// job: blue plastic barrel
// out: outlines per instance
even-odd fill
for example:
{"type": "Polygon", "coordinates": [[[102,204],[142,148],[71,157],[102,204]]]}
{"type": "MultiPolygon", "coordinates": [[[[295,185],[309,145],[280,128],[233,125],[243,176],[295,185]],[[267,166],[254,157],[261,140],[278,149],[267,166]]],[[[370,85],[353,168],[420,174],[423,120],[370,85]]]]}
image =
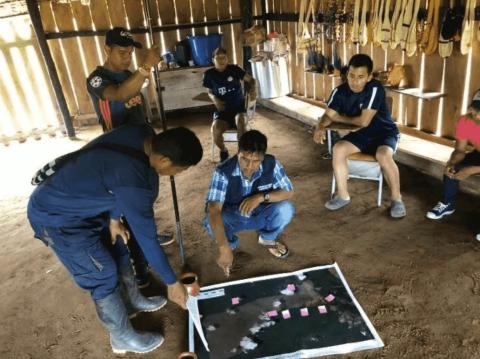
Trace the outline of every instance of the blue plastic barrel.
{"type": "Polygon", "coordinates": [[[201,66],[212,65],[212,54],[215,49],[221,46],[223,37],[223,34],[213,33],[208,35],[204,35],[188,36],[188,40],[191,50],[193,59],[196,65],[201,66]]]}

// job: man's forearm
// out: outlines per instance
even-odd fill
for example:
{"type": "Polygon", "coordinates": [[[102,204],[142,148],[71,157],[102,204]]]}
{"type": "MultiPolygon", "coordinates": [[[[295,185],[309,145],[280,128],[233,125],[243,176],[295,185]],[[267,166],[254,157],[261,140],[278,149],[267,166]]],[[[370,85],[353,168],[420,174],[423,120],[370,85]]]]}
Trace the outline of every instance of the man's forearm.
{"type": "Polygon", "coordinates": [[[140,71],[136,71],[123,82],[115,89],[114,88],[111,92],[108,88],[104,93],[104,97],[108,99],[125,102],[127,101],[139,93],[146,78],[146,77],[139,72],[140,71]]]}
{"type": "Polygon", "coordinates": [[[330,125],[333,121],[332,120],[328,115],[324,114],[320,119],[318,123],[317,124],[316,128],[325,128],[330,125]]]}
{"type": "Polygon", "coordinates": [[[217,241],[219,246],[221,246],[228,245],[228,241],[226,236],[222,218],[221,216],[221,212],[216,209],[210,210],[209,208],[208,217],[209,215],[209,220],[214,236],[215,240],[217,241]]]}
{"type": "Polygon", "coordinates": [[[480,173],[480,166],[472,166],[471,165],[470,170],[471,175],[475,175],[480,173]]]}
{"type": "Polygon", "coordinates": [[[454,150],[451,155],[449,160],[447,162],[447,166],[452,166],[457,164],[462,161],[465,157],[465,152],[454,150]]]}
{"type": "Polygon", "coordinates": [[[278,189],[270,192],[269,191],[269,195],[270,197],[269,202],[273,203],[291,199],[292,198],[294,193],[292,189],[292,191],[287,191],[278,189]]]}
{"type": "Polygon", "coordinates": [[[353,125],[362,127],[364,126],[364,122],[361,116],[349,117],[338,114],[339,115],[337,115],[331,119],[334,122],[340,123],[353,125]]]}

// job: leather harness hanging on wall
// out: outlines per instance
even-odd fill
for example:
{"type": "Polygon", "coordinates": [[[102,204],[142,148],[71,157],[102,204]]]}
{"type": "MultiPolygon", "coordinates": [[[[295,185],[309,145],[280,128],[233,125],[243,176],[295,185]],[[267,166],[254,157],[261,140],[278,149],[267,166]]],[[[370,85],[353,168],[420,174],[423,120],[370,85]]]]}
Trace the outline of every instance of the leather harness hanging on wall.
{"type": "Polygon", "coordinates": [[[377,6],[377,11],[375,15],[375,19],[373,37],[373,42],[375,46],[379,46],[381,45],[382,35],[382,16],[384,8],[384,0],[379,0],[380,4],[379,9],[377,6]]]}
{"type": "Polygon", "coordinates": [[[397,29],[403,18],[404,2],[406,1],[402,0],[396,0],[393,14],[391,24],[390,49],[394,49],[398,46],[399,42],[399,35],[397,38],[397,29]]]}
{"type": "Polygon", "coordinates": [[[388,50],[389,43],[391,36],[390,10],[390,8],[391,0],[386,0],[386,3],[383,16],[383,20],[381,28],[381,46],[384,51],[388,50]]]}
{"type": "Polygon", "coordinates": [[[415,0],[406,0],[406,4],[403,17],[401,30],[400,31],[400,45],[402,50],[405,50],[406,46],[406,43],[409,32],[410,26],[412,22],[413,5],[415,0]]]}
{"type": "Polygon", "coordinates": [[[463,55],[468,54],[469,51],[472,45],[473,38],[474,32],[475,7],[475,0],[467,0],[463,22],[462,28],[462,32],[460,46],[460,50],[463,55]]]}
{"type": "Polygon", "coordinates": [[[455,14],[453,7],[453,0],[450,0],[450,6],[445,13],[442,20],[440,32],[439,37],[439,43],[438,47],[439,51],[439,55],[443,58],[449,57],[452,53],[453,49],[453,41],[454,31],[452,30],[455,14]]]}
{"type": "Polygon", "coordinates": [[[363,0],[362,5],[362,12],[359,29],[359,41],[360,45],[364,46],[367,44],[368,40],[368,36],[367,23],[366,18],[367,20],[368,2],[370,0],[363,0]]]}
{"type": "Polygon", "coordinates": [[[411,22],[407,37],[406,42],[405,48],[407,56],[411,57],[412,56],[414,55],[417,49],[417,18],[420,6],[420,0],[415,0],[414,5],[414,9],[413,9],[411,22]]]}
{"type": "Polygon", "coordinates": [[[309,48],[315,45],[315,39],[311,37],[310,33],[308,29],[309,24],[309,20],[313,12],[313,8],[315,0],[301,0],[299,19],[298,28],[297,53],[307,53],[309,48]],[[308,5],[308,9],[306,14],[303,18],[306,8],[308,5]]]}
{"type": "Polygon", "coordinates": [[[439,27],[440,5],[440,0],[429,0],[428,7],[428,13],[427,18],[424,25],[424,30],[422,38],[420,44],[420,46],[425,54],[429,55],[433,54],[436,50],[438,45],[439,27]]]}
{"type": "Polygon", "coordinates": [[[352,43],[356,45],[359,41],[359,30],[360,26],[359,22],[360,12],[360,6],[361,0],[355,0],[354,3],[353,27],[352,32],[352,43]]]}

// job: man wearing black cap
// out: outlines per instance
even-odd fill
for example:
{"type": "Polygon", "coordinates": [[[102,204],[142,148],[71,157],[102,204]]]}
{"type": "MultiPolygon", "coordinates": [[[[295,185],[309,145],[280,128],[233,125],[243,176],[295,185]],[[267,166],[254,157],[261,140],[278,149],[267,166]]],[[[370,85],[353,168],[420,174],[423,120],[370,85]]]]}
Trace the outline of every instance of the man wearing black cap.
{"type": "MultiPolygon", "coordinates": [[[[152,67],[161,61],[159,49],[155,45],[146,51],[142,64],[134,73],[129,70],[132,60],[133,48],[142,48],[142,44],[135,41],[129,31],[120,27],[116,27],[106,32],[104,51],[106,55],[106,60],[103,66],[98,66],[87,78],[87,89],[91,97],[99,122],[102,126],[104,133],[125,124],[143,124],[147,122],[143,104],[143,98],[140,91],[150,74],[152,67]]],[[[148,264],[133,235],[128,244],[135,270],[136,279],[140,289],[149,285],[148,264]]],[[[162,234],[157,237],[161,245],[167,245],[173,243],[174,239],[171,234],[162,234]]]]}
{"type": "Polygon", "coordinates": [[[105,132],[126,123],[146,123],[146,117],[143,106],[143,100],[140,91],[150,73],[152,67],[160,62],[161,58],[158,47],[154,46],[147,50],[141,66],[133,73],[129,70],[132,59],[133,48],[142,48],[141,43],[135,41],[129,31],[123,28],[116,27],[106,33],[105,50],[106,60],[103,66],[99,66],[87,77],[87,88],[92,100],[98,119],[105,132]]]}

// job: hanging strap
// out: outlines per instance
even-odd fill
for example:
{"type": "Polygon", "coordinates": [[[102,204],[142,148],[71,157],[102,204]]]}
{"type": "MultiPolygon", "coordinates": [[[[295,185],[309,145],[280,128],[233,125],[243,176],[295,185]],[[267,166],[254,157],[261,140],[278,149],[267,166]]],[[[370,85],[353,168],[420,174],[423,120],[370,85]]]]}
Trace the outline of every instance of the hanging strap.
{"type": "Polygon", "coordinates": [[[360,8],[360,4],[361,0],[354,0],[354,12],[353,21],[352,38],[352,42],[356,45],[359,41],[359,31],[360,23],[359,25],[360,8]]]}
{"type": "Polygon", "coordinates": [[[472,45],[473,35],[474,35],[473,31],[475,12],[475,0],[467,0],[462,28],[462,33],[460,45],[460,50],[463,55],[467,55],[472,45]]]}
{"type": "Polygon", "coordinates": [[[391,49],[396,48],[401,41],[403,29],[403,21],[405,14],[407,0],[401,0],[401,5],[399,14],[397,20],[395,24],[394,33],[392,38],[391,49]]]}
{"type": "Polygon", "coordinates": [[[390,47],[391,49],[395,49],[398,45],[398,41],[395,41],[396,27],[397,29],[398,21],[399,20],[402,10],[403,4],[403,0],[397,0],[396,2],[395,0],[395,5],[393,13],[391,22],[390,43],[390,47]]]}
{"type": "Polygon", "coordinates": [[[387,0],[386,3],[384,11],[383,20],[381,30],[381,46],[384,51],[387,51],[391,35],[390,11],[390,7],[391,1],[387,0]]]}
{"type": "Polygon", "coordinates": [[[308,0],[301,0],[300,5],[299,17],[298,21],[297,36],[299,36],[300,37],[303,32],[303,26],[305,7],[305,2],[308,0]]]}
{"type": "Polygon", "coordinates": [[[440,0],[434,0],[433,5],[433,21],[430,29],[429,34],[426,45],[424,49],[425,54],[429,55],[434,54],[436,50],[438,45],[439,37],[439,28],[440,6],[440,0]]]}
{"type": "Polygon", "coordinates": [[[409,32],[410,26],[412,22],[412,18],[414,2],[416,0],[406,0],[406,5],[402,22],[402,26],[400,30],[400,43],[402,50],[405,50],[406,46],[406,42],[409,32]]]}
{"type": "Polygon", "coordinates": [[[44,182],[47,178],[51,177],[68,163],[79,157],[79,156],[92,150],[102,148],[122,153],[139,160],[148,166],[150,166],[148,157],[144,152],[131,147],[118,144],[108,143],[101,143],[92,145],[64,155],[59,157],[48,163],[35,173],[31,180],[31,185],[39,185],[44,182]]]}
{"type": "Polygon", "coordinates": [[[434,14],[434,10],[436,1],[434,0],[428,0],[427,9],[427,18],[424,20],[423,25],[422,35],[420,41],[420,45],[421,49],[422,49],[426,48],[430,34],[431,29],[432,31],[432,26],[434,14]]]}
{"type": "Polygon", "coordinates": [[[367,44],[368,40],[368,36],[367,21],[366,22],[368,7],[368,1],[370,0],[363,0],[362,5],[362,11],[360,24],[359,31],[359,42],[361,46],[365,46],[367,44]]]}
{"type": "Polygon", "coordinates": [[[439,37],[439,45],[438,43],[439,55],[443,58],[447,58],[452,54],[453,50],[453,38],[446,38],[442,35],[446,32],[444,28],[451,26],[449,23],[451,20],[449,16],[453,11],[453,0],[450,0],[450,4],[449,8],[445,13],[443,18],[440,32],[439,37]]]}
{"type": "Polygon", "coordinates": [[[412,56],[414,55],[417,49],[417,17],[420,6],[420,0],[415,0],[414,9],[414,10],[412,14],[412,19],[407,38],[405,48],[407,56],[411,57],[412,56]]]}
{"type": "Polygon", "coordinates": [[[382,16],[384,9],[385,1],[383,0],[379,0],[380,4],[380,8],[377,7],[376,10],[374,27],[373,40],[374,45],[378,45],[377,46],[381,44],[382,25],[382,16]]]}

